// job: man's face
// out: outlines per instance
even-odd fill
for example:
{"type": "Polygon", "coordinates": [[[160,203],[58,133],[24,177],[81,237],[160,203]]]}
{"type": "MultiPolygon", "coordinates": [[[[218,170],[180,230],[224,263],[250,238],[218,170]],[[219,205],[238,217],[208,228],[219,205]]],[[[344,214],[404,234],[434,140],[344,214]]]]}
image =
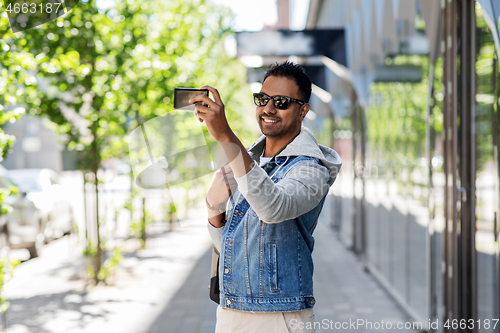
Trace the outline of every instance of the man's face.
{"type": "MultiPolygon", "coordinates": [[[[300,131],[301,123],[309,109],[308,103],[301,107],[298,103],[292,102],[286,110],[279,110],[274,107],[272,100],[270,100],[265,107],[257,107],[256,112],[257,121],[262,133],[267,137],[277,139],[285,138],[290,140],[300,131]],[[266,122],[266,120],[271,120],[277,122],[266,122]]],[[[270,96],[280,95],[290,97],[295,99],[302,100],[297,84],[291,79],[284,77],[269,76],[264,82],[260,91],[270,96]]]]}

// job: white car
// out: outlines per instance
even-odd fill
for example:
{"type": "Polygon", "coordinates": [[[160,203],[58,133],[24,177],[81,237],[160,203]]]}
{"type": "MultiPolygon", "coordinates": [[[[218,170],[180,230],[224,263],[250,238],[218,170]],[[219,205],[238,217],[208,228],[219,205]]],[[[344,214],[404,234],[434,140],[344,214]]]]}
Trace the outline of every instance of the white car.
{"type": "MultiPolygon", "coordinates": [[[[38,256],[38,250],[43,244],[44,237],[39,223],[40,219],[40,213],[33,201],[22,191],[17,194],[8,196],[4,198],[4,203],[11,206],[13,209],[11,213],[2,215],[0,213],[0,246],[2,249],[6,246],[12,249],[28,249],[32,258],[38,256]]],[[[0,188],[8,188],[12,186],[17,186],[8,175],[8,171],[0,165],[0,188]]]]}
{"type": "Polygon", "coordinates": [[[14,170],[9,170],[9,175],[14,182],[19,188],[36,206],[39,212],[39,219],[40,229],[43,230],[44,241],[47,242],[52,239],[60,237],[73,231],[73,224],[74,220],[72,208],[68,199],[68,194],[64,188],[59,183],[59,176],[55,171],[48,169],[16,169],[14,170]]]}

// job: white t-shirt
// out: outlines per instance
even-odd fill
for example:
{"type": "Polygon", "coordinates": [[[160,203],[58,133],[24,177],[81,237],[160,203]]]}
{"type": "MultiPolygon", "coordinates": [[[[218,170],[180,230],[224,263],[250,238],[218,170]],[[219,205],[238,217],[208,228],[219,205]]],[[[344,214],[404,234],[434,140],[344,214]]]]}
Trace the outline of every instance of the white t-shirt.
{"type": "Polygon", "coordinates": [[[262,166],[266,163],[272,159],[272,157],[264,157],[265,149],[265,145],[262,152],[262,153],[260,157],[260,166],[262,166]]]}

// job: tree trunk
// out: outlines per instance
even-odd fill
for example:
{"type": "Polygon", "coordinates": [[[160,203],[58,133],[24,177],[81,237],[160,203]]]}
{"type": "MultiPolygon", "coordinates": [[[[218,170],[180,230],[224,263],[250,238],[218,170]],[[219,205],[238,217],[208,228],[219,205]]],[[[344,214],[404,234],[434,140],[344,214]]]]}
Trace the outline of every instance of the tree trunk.
{"type": "Polygon", "coordinates": [[[85,237],[85,241],[87,253],[89,253],[89,238],[88,229],[89,231],[88,222],[87,201],[87,197],[86,184],[87,184],[86,177],[86,171],[83,171],[83,185],[84,205],[84,219],[85,237]]]}
{"type": "Polygon", "coordinates": [[[92,143],[92,157],[94,158],[93,163],[93,172],[95,176],[95,204],[96,209],[95,213],[96,223],[96,242],[97,250],[95,255],[93,259],[94,273],[94,280],[96,284],[100,281],[99,276],[99,272],[101,268],[102,260],[102,253],[100,235],[100,229],[99,206],[99,183],[98,172],[100,165],[100,151],[98,146],[97,137],[97,129],[98,119],[92,127],[92,132],[94,139],[92,143]]]}
{"type": "Polygon", "coordinates": [[[102,257],[102,253],[100,237],[100,230],[99,207],[99,192],[98,185],[99,183],[97,174],[97,170],[95,170],[95,187],[96,209],[96,227],[97,241],[96,239],[97,245],[97,252],[95,256],[93,261],[94,263],[94,271],[95,275],[94,279],[96,284],[100,281],[98,275],[99,272],[101,267],[102,257]]]}
{"type": "Polygon", "coordinates": [[[128,224],[131,224],[133,220],[133,203],[134,205],[133,187],[134,177],[132,167],[133,167],[131,163],[130,164],[130,169],[131,167],[130,174],[130,196],[131,200],[130,219],[130,223],[128,224]]]}
{"type": "Polygon", "coordinates": [[[146,199],[143,195],[142,202],[142,213],[143,213],[141,229],[141,233],[142,247],[145,247],[146,245],[146,237],[147,239],[146,232],[146,199]]]}

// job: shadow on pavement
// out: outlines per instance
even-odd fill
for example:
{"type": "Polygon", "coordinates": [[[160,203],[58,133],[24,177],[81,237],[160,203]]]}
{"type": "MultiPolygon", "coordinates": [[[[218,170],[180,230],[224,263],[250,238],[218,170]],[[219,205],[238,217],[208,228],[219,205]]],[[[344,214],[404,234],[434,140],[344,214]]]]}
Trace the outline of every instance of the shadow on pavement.
{"type": "Polygon", "coordinates": [[[69,291],[62,293],[39,295],[27,298],[10,299],[11,307],[9,311],[7,320],[9,327],[13,325],[20,324],[26,327],[29,332],[46,333],[53,332],[45,327],[44,329],[44,324],[48,321],[61,314],[60,312],[64,310],[67,323],[70,315],[72,317],[70,322],[74,324],[65,328],[66,331],[83,328],[92,321],[99,318],[105,318],[109,312],[102,308],[95,308],[96,304],[93,302],[86,301],[87,292],[81,292],[69,291]],[[26,318],[26,314],[31,314],[31,318],[26,318]],[[85,307],[88,310],[94,309],[97,311],[86,311],[85,307]]]}
{"type": "Polygon", "coordinates": [[[215,330],[216,312],[217,304],[210,300],[208,287],[210,278],[211,250],[210,248],[197,262],[182,285],[178,290],[153,323],[143,332],[152,333],[213,333],[215,330]]]}

